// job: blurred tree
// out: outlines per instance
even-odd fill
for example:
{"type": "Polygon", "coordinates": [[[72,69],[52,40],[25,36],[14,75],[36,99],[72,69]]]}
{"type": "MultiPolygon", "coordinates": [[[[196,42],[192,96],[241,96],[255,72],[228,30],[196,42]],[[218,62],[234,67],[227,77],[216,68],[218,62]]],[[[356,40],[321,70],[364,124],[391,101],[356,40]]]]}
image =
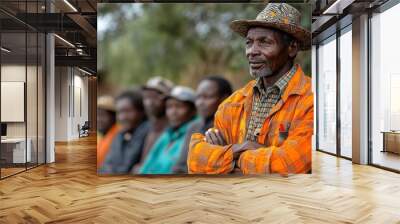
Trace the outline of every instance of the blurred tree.
{"type": "MultiPolygon", "coordinates": [[[[114,4],[99,4],[99,23],[106,24],[104,30],[100,31],[98,49],[99,47],[99,69],[102,73],[102,80],[113,85],[127,86],[143,84],[150,76],[159,75],[169,78],[177,83],[195,87],[201,78],[210,74],[218,74],[222,75],[231,81],[236,89],[251,79],[248,73],[248,66],[244,52],[244,39],[229,29],[229,23],[236,19],[253,19],[264,8],[266,4],[254,3],[211,3],[201,4],[189,3],[185,4],[151,3],[114,4]]],[[[294,4],[303,13],[302,24],[309,28],[311,23],[311,7],[306,4],[294,4]]],[[[297,56],[297,62],[302,65],[306,73],[310,75],[311,59],[310,52],[303,52],[297,56]]]]}

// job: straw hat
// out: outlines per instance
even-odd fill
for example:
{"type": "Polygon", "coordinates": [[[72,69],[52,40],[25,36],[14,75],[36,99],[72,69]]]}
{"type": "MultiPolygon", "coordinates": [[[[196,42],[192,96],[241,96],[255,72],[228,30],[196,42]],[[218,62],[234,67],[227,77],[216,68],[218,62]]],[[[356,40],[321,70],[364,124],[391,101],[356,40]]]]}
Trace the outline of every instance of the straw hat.
{"type": "Polygon", "coordinates": [[[245,38],[250,27],[258,26],[277,29],[289,34],[299,42],[300,50],[307,50],[311,48],[311,34],[306,28],[302,27],[300,23],[301,19],[301,13],[297,9],[290,5],[285,3],[269,3],[264,9],[264,10],[257,15],[256,19],[252,20],[235,20],[231,22],[230,27],[231,29],[239,34],[245,38]]]}
{"type": "Polygon", "coordinates": [[[100,96],[97,101],[97,108],[106,110],[110,111],[115,112],[114,98],[110,96],[100,96]]]}

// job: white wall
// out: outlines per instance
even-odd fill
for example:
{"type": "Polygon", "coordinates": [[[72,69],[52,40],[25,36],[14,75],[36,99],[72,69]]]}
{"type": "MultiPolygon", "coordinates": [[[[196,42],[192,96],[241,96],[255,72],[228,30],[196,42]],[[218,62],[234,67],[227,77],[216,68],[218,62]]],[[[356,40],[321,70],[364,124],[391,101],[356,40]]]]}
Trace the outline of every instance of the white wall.
{"type": "Polygon", "coordinates": [[[68,111],[68,102],[69,98],[68,93],[69,78],[68,75],[68,67],[56,67],[55,70],[55,114],[54,112],[55,118],[55,141],[66,141],[68,138],[68,127],[67,123],[68,111]]]}
{"type": "MultiPolygon", "coordinates": [[[[32,113],[33,109],[36,112],[37,101],[36,96],[36,80],[32,80],[31,74],[36,74],[36,67],[32,66],[19,65],[13,64],[1,65],[1,82],[22,82],[26,83],[26,72],[28,72],[28,82],[30,87],[35,86],[32,88],[27,88],[27,106],[30,106],[31,108],[27,110],[27,119],[29,124],[26,124],[26,122],[7,122],[7,137],[25,137],[25,126],[28,125],[28,138],[31,130],[36,130],[36,123],[37,117],[36,113],[32,113]]],[[[9,108],[1,108],[1,110],[6,110],[9,108]]]]}
{"type": "Polygon", "coordinates": [[[88,78],[81,72],[78,69],[70,67],[56,67],[56,76],[55,107],[55,124],[56,126],[55,141],[69,141],[79,138],[78,125],[83,125],[85,121],[88,121],[88,78]]]}
{"type": "MultiPolygon", "coordinates": [[[[12,81],[25,82],[26,69],[25,65],[2,65],[1,68],[1,81],[12,81]]],[[[25,122],[14,122],[10,123],[7,123],[7,136],[10,137],[25,137],[25,122]]],[[[7,108],[1,108],[1,110],[7,110],[7,108]]]]}
{"type": "MultiPolygon", "coordinates": [[[[41,65],[37,67],[31,65],[25,66],[25,64],[3,64],[1,67],[1,82],[22,82],[26,84],[26,102],[24,99],[21,107],[17,108],[8,107],[3,105],[1,109],[2,113],[17,113],[14,111],[18,109],[18,113],[22,113],[23,121],[21,122],[5,122],[7,125],[7,138],[25,138],[26,135],[29,140],[32,159],[31,161],[36,162],[37,158],[39,159],[38,163],[44,163],[45,156],[45,138],[44,140],[45,130],[44,128],[45,124],[44,106],[45,95],[44,84],[43,80],[44,76],[41,65]],[[26,121],[24,115],[26,111],[26,121]]],[[[20,89],[18,94],[23,94],[22,98],[25,97],[24,93],[25,89],[20,89]]],[[[2,94],[7,94],[4,89],[2,89],[2,94]]],[[[2,95],[2,98],[7,97],[7,95],[2,95]]]]}

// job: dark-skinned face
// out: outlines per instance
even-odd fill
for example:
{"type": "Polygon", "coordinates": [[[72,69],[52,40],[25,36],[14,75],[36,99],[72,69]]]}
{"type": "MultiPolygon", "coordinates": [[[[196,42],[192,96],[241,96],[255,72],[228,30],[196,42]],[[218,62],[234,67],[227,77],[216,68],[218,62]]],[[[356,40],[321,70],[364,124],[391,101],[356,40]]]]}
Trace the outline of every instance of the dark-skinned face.
{"type": "Polygon", "coordinates": [[[293,50],[289,50],[282,40],[282,35],[274,30],[262,27],[254,27],[249,29],[246,39],[246,56],[249,62],[250,68],[250,73],[254,78],[261,77],[265,77],[270,76],[274,74],[278,71],[286,64],[289,59],[289,51],[291,51],[290,54],[293,55],[293,50]]]}
{"type": "Polygon", "coordinates": [[[178,127],[184,123],[190,120],[194,115],[194,111],[193,111],[188,103],[177,100],[173,98],[171,98],[167,100],[166,105],[166,114],[170,125],[174,128],[178,127]]]}
{"type": "Polygon", "coordinates": [[[97,127],[99,132],[103,134],[106,134],[110,128],[114,125],[116,119],[115,117],[115,113],[114,113],[110,111],[98,108],[97,113],[97,127]]]}
{"type": "Polygon", "coordinates": [[[124,98],[120,99],[116,102],[117,118],[120,125],[122,131],[128,131],[133,129],[137,127],[144,117],[144,113],[140,111],[137,110],[128,98],[124,98]]]}
{"type": "Polygon", "coordinates": [[[223,96],[220,96],[218,92],[218,85],[214,82],[210,80],[205,80],[201,82],[200,83],[197,89],[196,105],[197,111],[200,116],[205,119],[214,116],[214,115],[217,110],[219,105],[223,100],[223,96]]]}
{"type": "Polygon", "coordinates": [[[146,89],[144,90],[143,91],[143,102],[146,113],[149,117],[153,117],[160,118],[164,116],[165,114],[165,96],[156,90],[146,89]]]}

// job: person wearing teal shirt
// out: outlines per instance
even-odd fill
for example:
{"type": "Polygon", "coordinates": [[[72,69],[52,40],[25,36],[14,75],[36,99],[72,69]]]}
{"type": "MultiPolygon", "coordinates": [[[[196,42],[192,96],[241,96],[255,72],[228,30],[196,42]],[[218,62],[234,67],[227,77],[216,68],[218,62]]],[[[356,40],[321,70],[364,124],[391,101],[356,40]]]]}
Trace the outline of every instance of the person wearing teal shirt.
{"type": "Polygon", "coordinates": [[[182,150],[186,132],[192,123],[197,120],[196,115],[195,100],[196,96],[194,91],[187,87],[179,86],[175,86],[168,97],[166,104],[166,114],[169,122],[169,126],[163,133],[151,149],[139,171],[139,174],[172,174],[174,165],[178,162],[182,150]]]}

